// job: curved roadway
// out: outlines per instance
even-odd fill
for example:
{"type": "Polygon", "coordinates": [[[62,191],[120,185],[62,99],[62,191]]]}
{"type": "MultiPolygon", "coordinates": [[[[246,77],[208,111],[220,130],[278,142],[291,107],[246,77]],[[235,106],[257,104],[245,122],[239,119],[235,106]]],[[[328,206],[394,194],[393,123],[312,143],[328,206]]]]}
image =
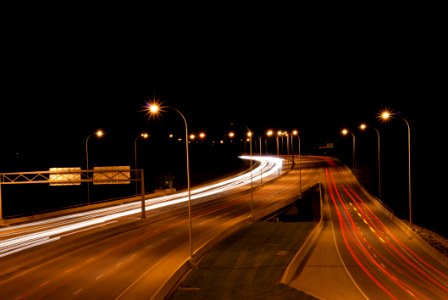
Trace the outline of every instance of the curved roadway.
{"type": "MultiPolygon", "coordinates": [[[[79,298],[134,299],[163,297],[174,283],[172,278],[181,275],[183,269],[190,267],[189,234],[189,222],[186,211],[188,196],[185,192],[146,200],[147,219],[140,219],[141,209],[139,201],[97,210],[52,218],[45,220],[7,227],[0,229],[0,299],[34,299],[38,298],[55,299],[79,298]]],[[[192,240],[195,259],[199,258],[209,247],[232,232],[273,211],[294,201],[298,196],[298,169],[288,171],[279,157],[251,157],[260,162],[253,171],[191,190],[192,210],[192,240]]],[[[316,179],[314,175],[303,172],[302,180],[304,188],[316,179]]]]}
{"type": "Polygon", "coordinates": [[[253,157],[260,162],[254,171],[191,190],[193,259],[190,261],[189,234],[189,222],[187,212],[187,193],[181,193],[145,200],[147,219],[140,219],[141,210],[139,201],[0,229],[0,299],[140,299],[144,298],[163,299],[181,275],[213,245],[234,231],[298,199],[301,192],[318,182],[324,183],[325,223],[316,243],[289,285],[322,299],[448,299],[448,269],[418,238],[361,187],[349,169],[326,157],[303,157],[300,172],[297,164],[290,171],[278,157],[253,157]]]}
{"type": "Polygon", "coordinates": [[[324,172],[324,196],[326,212],[326,222],[308,259],[297,272],[290,285],[321,299],[448,299],[448,276],[447,259],[419,239],[402,221],[397,219],[374,198],[362,188],[348,168],[332,160],[327,158],[328,166],[324,172]]]}

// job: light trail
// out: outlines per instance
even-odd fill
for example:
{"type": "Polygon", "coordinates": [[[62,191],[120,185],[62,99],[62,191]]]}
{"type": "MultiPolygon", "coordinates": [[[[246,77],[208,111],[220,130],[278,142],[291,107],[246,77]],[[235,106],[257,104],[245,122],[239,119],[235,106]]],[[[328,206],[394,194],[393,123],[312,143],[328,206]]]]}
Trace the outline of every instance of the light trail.
{"type": "MultiPolygon", "coordinates": [[[[393,230],[389,229],[386,225],[372,210],[368,204],[370,199],[356,192],[356,190],[336,179],[337,172],[327,168],[326,172],[327,190],[336,213],[343,245],[359,269],[349,268],[355,273],[361,270],[371,281],[372,285],[363,288],[371,290],[374,295],[394,299],[401,299],[409,297],[413,299],[447,299],[448,293],[448,275],[427,262],[394,234],[393,230]],[[378,287],[376,291],[373,286],[378,287]]],[[[350,265],[349,260],[341,258],[345,265],[350,265]]],[[[361,282],[357,282],[356,286],[362,286],[361,282]]]]}
{"type": "MultiPolygon", "coordinates": [[[[59,239],[59,235],[72,231],[90,227],[119,218],[127,216],[141,213],[141,204],[139,200],[113,207],[97,209],[85,212],[47,219],[14,226],[15,232],[10,233],[11,227],[0,228],[0,257],[6,256],[38,245],[54,241],[59,239]],[[35,232],[37,227],[38,232],[35,232]],[[7,237],[13,235],[14,237],[7,237]]],[[[257,180],[264,179],[276,174],[282,169],[283,159],[277,157],[263,156],[240,156],[241,159],[251,159],[261,163],[250,172],[210,185],[191,190],[190,198],[193,200],[224,192],[247,185],[257,180]]],[[[145,211],[148,211],[188,201],[188,196],[187,192],[145,199],[145,211]]]]}

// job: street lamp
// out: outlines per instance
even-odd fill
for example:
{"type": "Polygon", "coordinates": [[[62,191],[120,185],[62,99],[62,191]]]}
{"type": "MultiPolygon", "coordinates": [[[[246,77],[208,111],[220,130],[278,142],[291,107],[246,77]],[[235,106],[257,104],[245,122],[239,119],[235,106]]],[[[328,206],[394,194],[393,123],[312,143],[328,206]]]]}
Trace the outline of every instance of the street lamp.
{"type": "Polygon", "coordinates": [[[268,151],[268,138],[266,138],[264,139],[265,149],[265,154],[268,155],[269,154],[268,151]]]}
{"type": "Polygon", "coordinates": [[[250,148],[250,169],[251,187],[251,200],[250,204],[251,212],[251,217],[252,221],[254,221],[253,208],[253,189],[252,170],[252,163],[253,165],[252,158],[252,133],[249,128],[245,127],[248,129],[247,136],[249,139],[250,145],[249,150],[250,148]]]}
{"type": "Polygon", "coordinates": [[[190,263],[194,265],[193,251],[192,238],[192,228],[191,205],[191,194],[190,177],[189,154],[189,139],[187,122],[185,116],[177,109],[172,107],[166,106],[162,107],[157,103],[148,103],[148,112],[152,115],[162,112],[164,108],[171,109],[175,111],[180,115],[184,122],[185,130],[185,134],[186,156],[186,165],[187,181],[188,203],[188,208],[189,230],[189,242],[190,258],[189,256],[190,263]]]}
{"type": "Polygon", "coordinates": [[[293,143],[294,135],[298,134],[297,133],[297,130],[293,130],[291,133],[290,137],[291,141],[290,144],[291,142],[291,157],[292,167],[293,169],[295,164],[294,153],[294,141],[293,143]]]}
{"type": "MultiPolygon", "coordinates": [[[[412,207],[411,186],[411,156],[410,143],[411,145],[410,138],[411,140],[410,126],[408,122],[404,117],[400,115],[400,117],[405,123],[407,127],[407,138],[408,146],[407,144],[408,152],[408,191],[409,213],[409,226],[411,227],[413,223],[412,222],[412,207]]],[[[380,114],[380,118],[385,121],[390,120],[388,119],[392,118],[392,113],[389,111],[385,110],[380,114]]]]}
{"type": "MultiPolygon", "coordinates": [[[[259,144],[260,150],[259,148],[260,156],[261,158],[262,154],[262,138],[259,134],[258,139],[259,137],[259,144]]],[[[263,184],[262,180],[263,176],[262,178],[263,174],[263,165],[261,168],[260,183],[261,186],[263,184]]]]}
{"type": "MultiPolygon", "coordinates": [[[[134,141],[134,163],[135,175],[137,171],[137,141],[139,138],[146,139],[149,137],[149,134],[145,132],[137,136],[134,141]]],[[[135,184],[136,186],[136,195],[138,192],[138,184],[137,180],[135,184]]]]}
{"type": "MultiPolygon", "coordinates": [[[[273,130],[268,130],[266,134],[269,138],[270,137],[273,135],[273,130]]],[[[267,151],[267,145],[266,147],[266,153],[267,151]]],[[[277,151],[278,153],[278,150],[277,151]]]]}
{"type": "MultiPolygon", "coordinates": [[[[381,172],[380,149],[380,135],[378,129],[374,127],[372,127],[375,131],[377,135],[377,156],[378,174],[378,196],[381,200],[381,172]]],[[[364,123],[363,123],[359,125],[360,130],[365,130],[367,127],[368,126],[364,123]]]]}
{"type": "MultiPolygon", "coordinates": [[[[277,156],[281,155],[280,154],[280,152],[279,148],[280,150],[279,144],[278,137],[282,135],[282,133],[279,129],[279,131],[277,131],[277,138],[276,136],[277,140],[277,156]]],[[[283,144],[282,145],[283,147],[283,144]]]]}
{"type": "Polygon", "coordinates": [[[349,132],[352,136],[352,169],[354,170],[356,169],[355,162],[355,137],[354,133],[350,132],[346,129],[343,129],[342,132],[343,135],[347,135],[349,132]]]}
{"type": "MultiPolygon", "coordinates": [[[[301,148],[300,135],[298,131],[296,130],[295,129],[292,133],[293,137],[295,135],[297,135],[298,139],[298,159],[299,177],[299,189],[300,197],[301,199],[302,191],[302,183],[301,166],[301,148]]],[[[292,142],[292,137],[291,140],[292,142]]]]}
{"type": "MultiPolygon", "coordinates": [[[[288,166],[289,169],[290,160],[289,159],[290,150],[289,143],[289,133],[286,131],[284,131],[282,135],[282,145],[283,143],[283,136],[287,137],[286,138],[286,146],[287,150],[286,152],[287,154],[288,166]]],[[[292,166],[292,163],[291,164],[292,166]]]]}
{"type": "Polygon", "coordinates": [[[96,133],[91,134],[87,137],[85,142],[86,154],[86,173],[88,181],[87,184],[87,205],[91,204],[90,203],[90,193],[89,186],[90,188],[89,170],[89,166],[88,147],[88,142],[91,136],[96,136],[99,138],[101,138],[104,134],[104,132],[100,129],[95,132],[96,133]]]}

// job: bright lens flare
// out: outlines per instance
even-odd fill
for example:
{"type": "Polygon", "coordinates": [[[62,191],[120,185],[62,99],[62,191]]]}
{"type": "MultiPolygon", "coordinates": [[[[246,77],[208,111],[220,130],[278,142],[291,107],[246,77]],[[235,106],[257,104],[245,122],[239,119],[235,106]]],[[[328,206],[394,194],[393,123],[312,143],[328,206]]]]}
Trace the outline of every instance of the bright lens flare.
{"type": "Polygon", "coordinates": [[[149,107],[149,112],[152,113],[157,113],[159,111],[159,107],[158,106],[154,104],[150,104],[149,107]]]}
{"type": "Polygon", "coordinates": [[[162,104],[163,103],[159,100],[152,100],[148,102],[147,101],[144,107],[144,112],[145,110],[148,116],[149,114],[149,117],[157,117],[161,114],[160,113],[164,112],[162,104]]]}
{"type": "Polygon", "coordinates": [[[104,134],[105,133],[101,130],[99,130],[96,132],[96,136],[98,137],[102,137],[104,134]]]}
{"type": "Polygon", "coordinates": [[[392,119],[393,114],[392,113],[389,109],[384,109],[386,110],[381,111],[379,117],[382,120],[380,121],[387,122],[391,117],[392,119]]]}

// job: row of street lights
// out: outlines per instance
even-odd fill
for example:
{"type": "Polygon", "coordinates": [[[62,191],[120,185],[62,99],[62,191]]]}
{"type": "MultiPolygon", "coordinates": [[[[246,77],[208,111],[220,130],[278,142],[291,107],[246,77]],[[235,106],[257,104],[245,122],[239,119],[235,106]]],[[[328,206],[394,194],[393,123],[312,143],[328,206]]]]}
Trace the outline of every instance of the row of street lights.
{"type": "MultiPolygon", "coordinates": [[[[195,265],[193,254],[192,231],[191,191],[189,156],[189,142],[188,127],[186,118],[178,109],[166,106],[162,107],[154,101],[153,103],[148,103],[147,109],[150,116],[154,116],[162,112],[164,108],[173,110],[179,114],[184,122],[185,132],[186,162],[187,187],[188,201],[188,213],[189,235],[189,260],[191,264],[195,265]]],[[[408,148],[409,200],[409,222],[412,227],[411,189],[411,179],[410,156],[410,129],[408,121],[402,117],[406,124],[408,129],[408,148]]],[[[295,134],[298,138],[299,170],[299,175],[300,197],[302,193],[301,180],[301,167],[300,138],[298,131],[293,131],[291,135],[291,147],[293,144],[293,137],[295,134]]],[[[103,131],[99,130],[95,133],[90,135],[86,138],[86,160],[87,172],[89,168],[88,149],[88,140],[93,136],[100,138],[104,135],[103,131]]],[[[381,188],[380,184],[381,180],[380,175],[380,140],[379,131],[375,128],[378,138],[378,167],[379,189],[379,194],[381,199],[381,188]]],[[[355,134],[344,128],[343,134],[351,133],[353,146],[352,153],[352,164],[354,170],[355,168],[355,134]]],[[[135,159],[134,163],[136,169],[137,166],[137,140],[141,138],[145,139],[149,136],[145,133],[143,133],[134,140],[134,153],[135,159]]],[[[250,160],[251,180],[251,218],[254,219],[253,210],[253,200],[252,169],[252,160],[250,160]]],[[[279,137],[287,136],[288,138],[289,135],[279,131],[276,138],[277,148],[277,155],[279,155],[279,137]]],[[[390,112],[385,111],[381,115],[382,120],[388,120],[391,116],[390,112]]],[[[248,136],[250,143],[250,154],[252,157],[252,133],[248,128],[248,136]]],[[[266,133],[268,137],[273,135],[273,131],[271,130],[266,133]]],[[[261,147],[261,136],[258,136],[260,143],[260,155],[262,154],[261,147]]],[[[363,130],[366,128],[365,123],[359,127],[363,130]]],[[[288,153],[289,155],[289,140],[287,140],[288,153]]],[[[294,155],[292,150],[292,161],[294,164],[294,155]]],[[[89,183],[88,185],[88,204],[89,202],[89,183]]],[[[232,138],[235,134],[231,135],[228,135],[232,138]]]]}
{"type": "MultiPolygon", "coordinates": [[[[302,194],[302,190],[301,159],[301,146],[300,135],[298,130],[293,130],[290,135],[287,131],[278,131],[276,137],[277,151],[277,155],[280,155],[279,148],[279,137],[283,138],[285,135],[287,139],[287,150],[288,156],[290,152],[289,146],[291,142],[291,157],[292,167],[295,164],[294,159],[294,153],[293,140],[296,135],[298,139],[298,158],[299,180],[299,192],[300,198],[302,194]],[[291,140],[289,143],[289,137],[291,140]]],[[[252,155],[252,132],[248,129],[249,130],[247,134],[250,142],[250,155],[252,155]]],[[[273,130],[268,130],[266,133],[267,137],[271,137],[274,133],[273,130]]],[[[262,146],[261,136],[257,136],[259,137],[260,152],[260,156],[262,155],[261,144],[262,146]]],[[[266,146],[266,154],[267,152],[267,144],[266,146]]],[[[252,165],[250,166],[251,170],[252,170],[252,165]]]]}
{"type": "MultiPolygon", "coordinates": [[[[409,225],[412,226],[413,225],[412,218],[412,201],[411,178],[411,155],[410,142],[411,138],[410,127],[409,123],[404,117],[400,115],[400,119],[404,121],[406,125],[407,129],[407,143],[408,171],[408,195],[409,217],[409,225]]],[[[377,135],[377,160],[378,168],[378,195],[381,200],[381,171],[380,138],[380,134],[377,128],[372,127],[375,131],[377,135]]],[[[346,136],[349,132],[352,136],[352,167],[354,171],[356,168],[355,139],[354,133],[349,131],[348,129],[344,128],[341,133],[346,136]]],[[[383,110],[379,116],[382,121],[387,121],[393,117],[393,114],[387,110],[383,110]]],[[[368,127],[364,123],[359,126],[359,129],[364,130],[368,127]]]]}
{"type": "MultiPolygon", "coordinates": [[[[93,137],[102,138],[105,134],[103,130],[100,129],[95,132],[87,136],[86,141],[85,139],[86,170],[89,171],[89,140],[93,137]]],[[[138,166],[137,161],[138,157],[137,152],[137,144],[138,140],[143,140],[148,138],[150,134],[143,132],[135,138],[134,143],[134,167],[136,170],[138,166]]],[[[277,136],[277,152],[279,155],[279,148],[278,141],[279,137],[283,138],[283,136],[288,137],[288,133],[284,131],[278,131],[277,136]]],[[[298,136],[299,142],[299,157],[300,155],[300,137],[297,130],[291,131],[291,144],[293,144],[293,136],[298,136]]],[[[88,182],[87,193],[87,204],[90,205],[90,187],[88,182]]],[[[259,135],[259,150],[261,156],[262,154],[262,137],[263,136],[259,135]]],[[[204,132],[200,132],[197,136],[202,140],[206,137],[204,132]]],[[[196,139],[196,135],[192,134],[189,134],[188,141],[196,139]]],[[[232,139],[236,136],[234,132],[229,132],[228,136],[232,139]]],[[[269,137],[273,135],[273,131],[271,129],[265,134],[269,137]]],[[[250,131],[250,143],[252,148],[252,134],[250,131]]],[[[138,184],[136,181],[136,195],[138,192],[138,184]]],[[[292,160],[294,164],[294,156],[292,152],[292,160]]],[[[288,155],[289,153],[289,140],[288,142],[288,155]]],[[[170,135],[171,139],[174,136],[170,135]]],[[[267,150],[267,144],[266,146],[266,152],[267,150]]],[[[252,154],[252,149],[250,151],[252,154]]]]}
{"type": "MultiPolygon", "coordinates": [[[[191,199],[190,167],[189,162],[189,138],[187,121],[184,115],[177,109],[172,107],[166,106],[161,107],[158,103],[154,102],[152,103],[147,103],[147,110],[150,116],[154,116],[165,110],[162,109],[172,109],[180,115],[184,123],[185,131],[186,162],[187,187],[188,201],[188,213],[189,235],[189,260],[191,264],[195,265],[193,254],[192,231],[192,222],[191,199]]],[[[105,134],[101,129],[86,137],[86,167],[88,172],[89,168],[88,147],[88,142],[91,137],[95,136],[100,138],[105,134]]],[[[134,139],[134,165],[137,169],[137,141],[140,139],[146,139],[150,136],[146,133],[142,133],[134,139]]],[[[252,160],[250,160],[251,180],[251,215],[252,221],[254,220],[253,209],[253,201],[252,168],[252,160]]],[[[292,132],[291,139],[292,139],[294,135],[298,136],[299,142],[299,170],[300,168],[300,137],[297,130],[292,132]]],[[[250,141],[250,154],[252,157],[252,133],[247,127],[248,131],[247,135],[250,141]]],[[[277,134],[277,154],[279,155],[278,137],[285,134],[284,132],[277,134]]],[[[262,154],[261,143],[261,136],[258,136],[260,144],[260,155],[262,154]]],[[[88,185],[88,204],[90,203],[89,188],[89,182],[88,185]]],[[[234,133],[230,133],[228,137],[232,138],[234,137],[234,133]]],[[[301,194],[301,173],[300,175],[300,196],[301,194]]],[[[267,133],[268,136],[272,135],[272,130],[267,133]]],[[[289,140],[288,142],[288,154],[289,152],[289,140]]],[[[138,188],[136,185],[136,193],[138,188]]],[[[202,139],[204,136],[200,136],[202,139]]]]}

